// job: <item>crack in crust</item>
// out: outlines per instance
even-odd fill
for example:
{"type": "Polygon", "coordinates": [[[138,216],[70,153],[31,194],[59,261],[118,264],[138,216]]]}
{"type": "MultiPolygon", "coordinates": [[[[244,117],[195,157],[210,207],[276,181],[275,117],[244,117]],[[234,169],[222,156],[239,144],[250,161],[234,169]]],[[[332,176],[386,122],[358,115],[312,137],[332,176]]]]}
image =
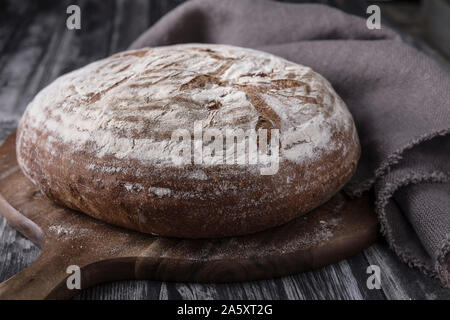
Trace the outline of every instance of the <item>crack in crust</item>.
{"type": "MultiPolygon", "coordinates": [[[[97,94],[88,94],[89,100],[88,99],[88,104],[92,104],[96,102],[101,99],[104,95],[113,89],[117,87],[128,80],[129,78],[130,80],[130,76],[129,76],[115,83],[106,89],[96,93],[97,94]]],[[[121,70],[125,70],[127,68],[123,69],[125,68],[121,69],[121,70]]]]}
{"type": "MultiPolygon", "coordinates": [[[[220,80],[220,78],[230,67],[236,59],[223,57],[211,49],[197,49],[202,52],[207,52],[209,56],[217,60],[223,60],[227,62],[211,73],[197,75],[192,79],[180,86],[180,91],[204,88],[208,84],[220,86],[231,86],[245,92],[249,98],[253,106],[260,113],[255,129],[267,129],[270,133],[270,129],[281,129],[281,119],[271,107],[261,98],[261,93],[264,93],[275,96],[269,90],[279,90],[302,87],[305,87],[307,95],[311,92],[311,87],[305,82],[293,79],[269,79],[269,83],[267,87],[263,85],[240,85],[235,82],[220,80]]],[[[315,98],[306,96],[296,95],[295,98],[300,100],[305,103],[319,104],[315,98]]],[[[215,110],[222,106],[222,103],[214,101],[207,104],[208,110],[215,110]],[[212,104],[214,107],[210,107],[212,104]]],[[[241,76],[251,77],[255,76],[266,77],[269,75],[262,73],[251,73],[241,76]]]]}

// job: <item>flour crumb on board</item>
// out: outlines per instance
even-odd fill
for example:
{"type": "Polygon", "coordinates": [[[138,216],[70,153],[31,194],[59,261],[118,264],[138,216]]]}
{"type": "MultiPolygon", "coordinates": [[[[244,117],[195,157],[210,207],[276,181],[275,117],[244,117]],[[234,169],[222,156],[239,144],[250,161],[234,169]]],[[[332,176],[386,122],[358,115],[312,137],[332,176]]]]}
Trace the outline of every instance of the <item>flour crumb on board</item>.
{"type": "Polygon", "coordinates": [[[72,228],[65,227],[60,225],[53,225],[49,227],[49,230],[57,234],[58,235],[70,235],[74,233],[74,229],[72,228]]]}
{"type": "MultiPolygon", "coordinates": [[[[230,255],[243,258],[248,258],[248,254],[254,252],[258,252],[258,257],[288,254],[306,249],[310,249],[319,244],[324,242],[333,237],[341,224],[342,217],[337,217],[329,219],[316,221],[314,217],[310,223],[316,225],[310,232],[301,232],[292,237],[280,237],[279,241],[274,241],[269,243],[265,243],[262,247],[260,240],[245,241],[245,238],[230,238],[227,242],[227,246],[219,246],[214,252],[212,256],[216,259],[224,258],[225,257],[229,258],[230,255]]],[[[308,220],[306,215],[300,220],[303,221],[308,220]]],[[[258,233],[253,236],[258,237],[258,233]]],[[[279,232],[278,230],[274,232],[279,232]]]]}

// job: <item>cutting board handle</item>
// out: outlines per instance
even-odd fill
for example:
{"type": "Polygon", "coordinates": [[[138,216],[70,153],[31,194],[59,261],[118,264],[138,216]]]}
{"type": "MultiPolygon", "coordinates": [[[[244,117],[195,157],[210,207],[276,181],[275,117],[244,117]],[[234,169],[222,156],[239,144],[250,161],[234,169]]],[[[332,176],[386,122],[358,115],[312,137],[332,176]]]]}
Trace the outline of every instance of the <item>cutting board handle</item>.
{"type": "Polygon", "coordinates": [[[39,247],[42,248],[44,244],[45,236],[41,228],[10,205],[4,197],[0,193],[0,212],[13,227],[23,235],[34,243],[39,247]]]}
{"type": "Polygon", "coordinates": [[[54,293],[56,288],[61,288],[65,283],[68,275],[62,270],[58,270],[55,263],[52,263],[52,258],[44,254],[39,257],[34,263],[17,274],[0,284],[0,300],[18,300],[52,299],[52,295],[56,297],[54,293]]]}
{"type": "MultiPolygon", "coordinates": [[[[51,299],[52,295],[57,291],[69,291],[65,286],[65,279],[69,276],[64,269],[57,268],[58,264],[57,262],[63,252],[53,250],[51,251],[43,250],[38,259],[29,266],[17,274],[0,284],[0,299],[51,299]]],[[[41,228],[10,205],[0,193],[0,210],[11,225],[22,234],[41,248],[45,247],[45,236],[41,228]]],[[[72,296],[75,292],[72,293],[68,292],[62,296],[72,296]]]]}

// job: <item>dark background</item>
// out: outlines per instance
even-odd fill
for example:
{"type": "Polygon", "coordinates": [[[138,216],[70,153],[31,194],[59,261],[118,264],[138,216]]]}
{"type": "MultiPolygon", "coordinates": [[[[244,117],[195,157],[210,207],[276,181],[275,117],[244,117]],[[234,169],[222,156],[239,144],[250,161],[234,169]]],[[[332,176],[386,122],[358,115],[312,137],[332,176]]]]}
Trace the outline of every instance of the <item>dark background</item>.
{"type": "MultiPolygon", "coordinates": [[[[60,75],[116,52],[126,49],[133,40],[166,13],[184,1],[182,0],[86,0],[82,1],[58,0],[0,0],[0,142],[15,129],[17,122],[28,103],[37,92],[60,75]],[[67,30],[65,23],[67,18],[66,7],[75,3],[81,7],[81,30],[67,30]]],[[[76,299],[434,299],[441,298],[450,299],[450,291],[441,287],[437,280],[428,278],[416,270],[410,269],[398,259],[388,247],[384,240],[380,239],[374,245],[353,257],[317,270],[278,279],[243,283],[219,284],[193,284],[150,281],[123,281],[100,285],[83,291],[76,299]],[[366,284],[366,267],[372,264],[380,266],[382,273],[382,290],[368,290],[366,284]]],[[[387,25],[397,30],[405,41],[422,51],[450,70],[449,56],[450,20],[449,0],[400,1],[325,0],[321,1],[283,1],[288,2],[317,2],[336,6],[350,13],[367,17],[366,9],[369,4],[377,4],[381,6],[382,26],[387,25]]],[[[0,214],[0,281],[4,281],[30,264],[39,256],[39,249],[9,226],[0,214]]]]}

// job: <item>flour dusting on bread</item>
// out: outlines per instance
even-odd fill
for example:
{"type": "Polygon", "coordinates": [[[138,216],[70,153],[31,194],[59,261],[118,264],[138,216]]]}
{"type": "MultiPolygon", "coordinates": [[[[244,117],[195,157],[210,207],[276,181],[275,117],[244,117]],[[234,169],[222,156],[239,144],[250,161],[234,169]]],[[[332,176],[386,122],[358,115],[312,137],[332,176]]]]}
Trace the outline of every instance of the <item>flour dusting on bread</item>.
{"type": "Polygon", "coordinates": [[[26,110],[30,125],[52,132],[49,148],[58,140],[71,144],[75,151],[88,148],[99,157],[113,156],[119,159],[130,158],[145,162],[166,166],[173,165],[170,154],[174,146],[170,139],[170,133],[179,128],[191,129],[194,121],[203,121],[205,128],[229,128],[258,129],[258,123],[262,118],[270,127],[279,129],[281,136],[281,159],[301,163],[336,147],[331,138],[337,129],[351,130],[352,120],[344,104],[325,79],[307,67],[296,64],[263,52],[223,45],[197,45],[179,45],[125,52],[93,63],[59,78],[38,94],[26,110]]]}

